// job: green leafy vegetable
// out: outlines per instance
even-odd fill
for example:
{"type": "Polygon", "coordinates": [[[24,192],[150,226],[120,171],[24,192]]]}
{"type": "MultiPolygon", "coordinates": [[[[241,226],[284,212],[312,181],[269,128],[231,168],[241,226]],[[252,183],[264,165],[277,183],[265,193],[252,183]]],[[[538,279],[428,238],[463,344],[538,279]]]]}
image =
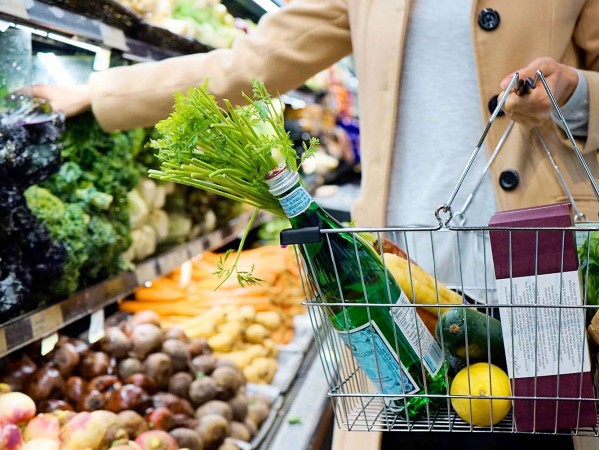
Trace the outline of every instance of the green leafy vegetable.
{"type": "MultiPolygon", "coordinates": [[[[588,232],[588,236],[584,243],[578,247],[579,269],[581,274],[583,285],[583,291],[586,295],[586,305],[599,305],[599,231],[588,232]]],[[[587,318],[592,320],[592,317],[597,310],[596,308],[587,309],[587,318]]],[[[583,233],[581,230],[577,233],[583,233]]]]}
{"type": "MultiPolygon", "coordinates": [[[[186,95],[176,94],[174,110],[170,117],[158,123],[156,129],[160,136],[149,143],[156,151],[161,164],[160,170],[149,170],[149,177],[192,186],[252,206],[256,208],[241,240],[236,258],[231,267],[226,268],[224,259],[220,261],[216,274],[225,280],[235,273],[241,285],[259,283],[249,272],[237,272],[236,266],[247,235],[260,209],[268,211],[280,217],[286,217],[277,199],[270,194],[264,180],[265,176],[283,161],[290,170],[297,171],[301,161],[284,126],[284,118],[276,102],[267,91],[263,83],[254,80],[251,98],[244,94],[247,105],[235,107],[225,99],[222,108],[208,91],[207,83],[198,88],[192,88],[186,95]]],[[[304,150],[304,158],[314,154],[318,142],[313,138],[304,150]]]]}
{"type": "Polygon", "coordinates": [[[65,204],[57,197],[53,195],[46,189],[36,186],[32,186],[26,190],[24,194],[26,199],[27,205],[33,214],[45,225],[54,241],[62,243],[67,251],[67,256],[63,266],[63,275],[51,283],[50,290],[55,296],[65,296],[75,291],[78,286],[81,269],[88,258],[86,247],[89,218],[78,204],[65,204]]]}

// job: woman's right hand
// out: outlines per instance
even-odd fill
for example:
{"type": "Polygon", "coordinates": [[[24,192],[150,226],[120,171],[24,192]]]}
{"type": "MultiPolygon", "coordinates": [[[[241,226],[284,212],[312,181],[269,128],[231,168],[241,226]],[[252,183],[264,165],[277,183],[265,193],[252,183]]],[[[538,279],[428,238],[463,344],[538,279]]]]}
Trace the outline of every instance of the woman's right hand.
{"type": "Polygon", "coordinates": [[[91,109],[91,100],[90,89],[87,84],[82,84],[78,85],[67,86],[55,85],[32,85],[31,92],[33,96],[46,100],[50,104],[54,111],[60,112],[64,113],[66,117],[72,117],[87,111],[91,109]]]}

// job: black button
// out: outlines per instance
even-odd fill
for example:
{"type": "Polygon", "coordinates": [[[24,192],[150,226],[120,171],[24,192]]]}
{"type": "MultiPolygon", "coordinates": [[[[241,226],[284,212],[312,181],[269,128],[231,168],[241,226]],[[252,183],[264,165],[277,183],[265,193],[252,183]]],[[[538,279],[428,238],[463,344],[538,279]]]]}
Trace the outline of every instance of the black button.
{"type": "MultiPolygon", "coordinates": [[[[493,95],[495,96],[491,97],[488,103],[488,108],[491,114],[494,112],[498,104],[498,95],[493,95]]],[[[498,114],[498,117],[504,116],[505,112],[501,109],[498,114]]]]}
{"type": "Polygon", "coordinates": [[[499,26],[500,22],[500,17],[498,12],[493,9],[489,8],[484,8],[479,14],[478,19],[478,23],[481,28],[486,31],[493,31],[499,26]]]}
{"type": "Polygon", "coordinates": [[[519,176],[518,172],[512,169],[507,169],[500,174],[499,179],[499,186],[506,191],[512,191],[518,186],[519,182],[519,176]]]}

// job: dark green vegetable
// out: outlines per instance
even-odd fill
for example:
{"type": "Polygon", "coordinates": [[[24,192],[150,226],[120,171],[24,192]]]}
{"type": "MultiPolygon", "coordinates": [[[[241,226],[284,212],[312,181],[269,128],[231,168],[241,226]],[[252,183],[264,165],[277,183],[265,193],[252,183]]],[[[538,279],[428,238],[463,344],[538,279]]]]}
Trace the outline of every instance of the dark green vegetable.
{"type": "MultiPolygon", "coordinates": [[[[578,247],[579,268],[581,275],[583,292],[585,296],[585,305],[599,305],[599,232],[594,231],[592,232],[587,232],[587,237],[582,245],[578,247]]],[[[590,321],[597,311],[597,308],[587,308],[587,320],[590,321]]],[[[581,231],[576,233],[583,233],[581,231]]]]}
{"type": "Polygon", "coordinates": [[[100,280],[107,278],[128,268],[121,255],[131,246],[131,230],[127,194],[140,181],[140,170],[135,158],[140,152],[146,139],[146,130],[136,129],[126,132],[105,133],[91,114],[86,114],[68,120],[63,140],[62,156],[64,163],[58,172],[42,185],[65,203],[77,205],[89,216],[84,244],[87,257],[79,271],[78,289],[100,280]]]}
{"type": "Polygon", "coordinates": [[[500,321],[473,308],[456,307],[448,310],[441,316],[436,329],[436,338],[443,346],[446,352],[469,363],[478,362],[488,362],[506,369],[506,360],[501,325],[500,321]]]}

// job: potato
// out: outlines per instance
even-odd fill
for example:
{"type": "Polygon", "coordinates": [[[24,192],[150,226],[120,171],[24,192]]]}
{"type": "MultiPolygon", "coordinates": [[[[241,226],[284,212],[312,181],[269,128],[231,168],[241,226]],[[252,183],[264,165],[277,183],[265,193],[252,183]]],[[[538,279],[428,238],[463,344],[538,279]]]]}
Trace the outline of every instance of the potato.
{"type": "Polygon", "coordinates": [[[199,433],[206,448],[214,448],[221,444],[230,433],[230,426],[228,421],[223,417],[217,414],[209,414],[202,417],[198,426],[196,429],[199,433]]]}
{"type": "Polygon", "coordinates": [[[218,333],[208,338],[208,343],[212,350],[216,352],[226,352],[230,351],[234,343],[235,337],[225,333],[218,333]]]}
{"type": "Polygon", "coordinates": [[[233,420],[240,422],[244,421],[247,415],[248,409],[248,400],[247,395],[243,393],[238,391],[236,395],[231,399],[228,402],[231,407],[233,414],[233,420]]]}
{"type": "Polygon", "coordinates": [[[231,430],[230,436],[233,438],[248,442],[250,441],[252,437],[248,428],[244,424],[239,422],[234,421],[230,424],[231,430]]]}
{"type": "Polygon", "coordinates": [[[256,344],[261,344],[269,335],[268,331],[262,324],[254,323],[245,329],[245,338],[248,342],[256,344]]]}
{"type": "Polygon", "coordinates": [[[204,377],[197,379],[191,383],[189,390],[189,398],[192,404],[196,407],[216,398],[218,393],[218,387],[215,382],[212,378],[208,376],[204,376],[204,377]]]}
{"type": "Polygon", "coordinates": [[[238,337],[241,335],[243,327],[240,321],[228,321],[218,326],[219,333],[223,333],[227,334],[231,336],[238,337]]]}
{"type": "Polygon", "coordinates": [[[204,446],[199,433],[195,430],[184,428],[175,428],[168,433],[177,441],[180,448],[186,448],[190,450],[203,450],[204,446]]]}
{"type": "Polygon", "coordinates": [[[211,354],[207,354],[194,357],[191,362],[191,367],[192,371],[196,373],[201,372],[206,375],[210,375],[216,367],[217,361],[216,357],[211,354]]]}
{"type": "Polygon", "coordinates": [[[255,383],[265,383],[266,381],[261,378],[260,373],[260,372],[257,367],[251,365],[246,367],[243,371],[244,375],[248,382],[255,383]]]}
{"type": "Polygon", "coordinates": [[[248,418],[252,419],[258,427],[265,421],[269,414],[270,408],[264,403],[260,401],[253,402],[248,405],[248,418]]]}
{"type": "Polygon", "coordinates": [[[212,414],[217,414],[225,418],[229,422],[233,420],[233,411],[231,406],[226,402],[219,400],[212,400],[205,403],[198,408],[195,413],[196,418],[200,419],[204,416],[212,414]]]}
{"type": "Polygon", "coordinates": [[[240,369],[234,367],[222,366],[215,369],[211,376],[217,387],[217,398],[225,400],[232,398],[237,392],[240,387],[245,384],[245,378],[240,369]]]}
{"type": "Polygon", "coordinates": [[[273,311],[264,311],[256,313],[254,320],[257,323],[262,325],[270,330],[274,330],[280,327],[282,323],[282,319],[280,313],[273,311]]]}
{"type": "Polygon", "coordinates": [[[238,368],[242,370],[246,367],[251,364],[252,359],[255,359],[251,354],[246,351],[235,351],[237,352],[225,353],[219,358],[230,361],[238,368]]]}
{"type": "Polygon", "coordinates": [[[255,317],[256,313],[256,311],[254,307],[247,305],[241,307],[238,311],[239,311],[243,318],[249,321],[253,321],[255,317]]]}

